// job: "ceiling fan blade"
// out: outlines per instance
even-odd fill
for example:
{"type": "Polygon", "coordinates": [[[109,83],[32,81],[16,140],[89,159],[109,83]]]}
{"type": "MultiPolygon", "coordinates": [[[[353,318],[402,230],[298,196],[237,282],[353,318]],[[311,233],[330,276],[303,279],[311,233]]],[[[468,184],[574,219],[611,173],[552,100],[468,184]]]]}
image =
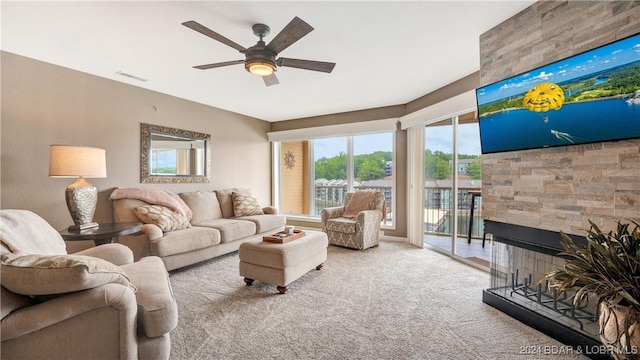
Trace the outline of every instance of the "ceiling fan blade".
{"type": "Polygon", "coordinates": [[[266,86],[271,86],[279,84],[278,78],[276,76],[275,72],[268,76],[264,76],[263,79],[266,86]]]}
{"type": "Polygon", "coordinates": [[[235,61],[230,61],[224,62],[214,63],[196,66],[193,67],[193,68],[202,70],[226,66],[238,64],[241,64],[245,62],[245,60],[233,60],[235,61]]]}
{"type": "Polygon", "coordinates": [[[277,54],[279,53],[300,39],[313,30],[315,29],[298,17],[294,17],[271,41],[266,47],[277,54]]]}
{"type": "Polygon", "coordinates": [[[181,24],[202,34],[211,38],[227,45],[239,51],[243,51],[247,49],[246,48],[225,37],[202,25],[197,22],[192,20],[193,21],[187,21],[181,24]]]}
{"type": "Polygon", "coordinates": [[[301,69],[310,70],[328,73],[331,73],[336,64],[329,62],[315,61],[298,59],[284,58],[280,58],[276,61],[278,66],[298,68],[301,69]]]}

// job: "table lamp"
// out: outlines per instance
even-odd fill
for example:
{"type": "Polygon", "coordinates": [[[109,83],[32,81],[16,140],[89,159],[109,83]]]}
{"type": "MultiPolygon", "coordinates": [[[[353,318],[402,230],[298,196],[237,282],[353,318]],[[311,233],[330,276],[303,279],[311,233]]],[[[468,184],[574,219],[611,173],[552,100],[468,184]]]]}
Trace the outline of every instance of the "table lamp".
{"type": "Polygon", "coordinates": [[[70,226],[69,230],[81,231],[98,227],[97,223],[93,222],[97,201],[98,193],[96,188],[83,178],[106,178],[106,157],[105,150],[97,148],[81,146],[55,145],[50,145],[50,153],[49,176],[54,177],[73,178],[78,177],[77,181],[67,187],[65,193],[67,206],[75,225],[70,226]]]}

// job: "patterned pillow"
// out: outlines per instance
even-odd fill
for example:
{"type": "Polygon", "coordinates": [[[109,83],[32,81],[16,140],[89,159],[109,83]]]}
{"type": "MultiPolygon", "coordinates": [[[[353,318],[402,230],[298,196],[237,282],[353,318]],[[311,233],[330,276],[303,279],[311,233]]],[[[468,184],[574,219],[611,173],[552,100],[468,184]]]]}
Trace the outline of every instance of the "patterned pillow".
{"type": "Polygon", "coordinates": [[[46,255],[34,254],[18,256],[10,253],[1,254],[0,273],[2,280],[2,286],[15,293],[25,295],[48,295],[72,292],[94,288],[109,283],[116,283],[131,287],[136,292],[135,287],[131,284],[129,279],[119,267],[105,260],[94,257],[79,255],[46,255]]]}
{"type": "Polygon", "coordinates": [[[242,193],[236,192],[232,192],[232,198],[234,210],[234,216],[236,217],[252,215],[263,215],[264,213],[262,207],[260,207],[256,199],[250,195],[242,193]]]}
{"type": "Polygon", "coordinates": [[[184,229],[192,226],[191,225],[185,216],[167,207],[160,205],[145,205],[134,208],[134,213],[144,224],[154,224],[161,228],[162,232],[184,229]]]}

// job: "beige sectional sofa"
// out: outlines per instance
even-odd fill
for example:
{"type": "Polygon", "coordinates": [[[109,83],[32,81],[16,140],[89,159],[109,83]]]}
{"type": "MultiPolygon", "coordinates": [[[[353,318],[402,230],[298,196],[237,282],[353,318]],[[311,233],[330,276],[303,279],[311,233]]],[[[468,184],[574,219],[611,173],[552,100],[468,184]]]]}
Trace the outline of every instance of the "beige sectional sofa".
{"type": "MultiPolygon", "coordinates": [[[[279,215],[277,209],[270,206],[254,209],[256,214],[246,215],[246,207],[240,212],[241,216],[237,216],[240,204],[232,200],[243,194],[251,200],[250,191],[246,189],[231,188],[221,190],[185,192],[177,194],[192,212],[188,227],[170,231],[163,231],[160,226],[146,222],[142,227],[143,234],[119,237],[118,242],[132,249],[135,259],[150,255],[158,256],[163,260],[168,270],[176,269],[238,250],[241,243],[283,230],[286,220],[285,215],[279,215]]],[[[140,199],[128,198],[120,198],[114,199],[112,195],[115,222],[141,222],[140,217],[136,215],[136,208],[151,204],[140,199]]]]}

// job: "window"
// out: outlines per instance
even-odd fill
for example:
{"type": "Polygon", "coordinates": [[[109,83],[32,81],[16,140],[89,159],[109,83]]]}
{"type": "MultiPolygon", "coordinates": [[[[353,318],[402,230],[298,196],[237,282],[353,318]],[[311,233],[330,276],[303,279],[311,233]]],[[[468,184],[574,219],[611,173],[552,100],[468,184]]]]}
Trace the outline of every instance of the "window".
{"type": "Polygon", "coordinates": [[[373,134],[320,138],[301,141],[284,141],[279,144],[279,178],[276,182],[279,187],[280,200],[279,205],[283,213],[302,216],[319,217],[322,208],[342,206],[345,192],[361,189],[379,190],[384,193],[387,204],[388,214],[383,226],[393,227],[393,211],[394,177],[393,170],[394,150],[393,131],[373,134]]]}

